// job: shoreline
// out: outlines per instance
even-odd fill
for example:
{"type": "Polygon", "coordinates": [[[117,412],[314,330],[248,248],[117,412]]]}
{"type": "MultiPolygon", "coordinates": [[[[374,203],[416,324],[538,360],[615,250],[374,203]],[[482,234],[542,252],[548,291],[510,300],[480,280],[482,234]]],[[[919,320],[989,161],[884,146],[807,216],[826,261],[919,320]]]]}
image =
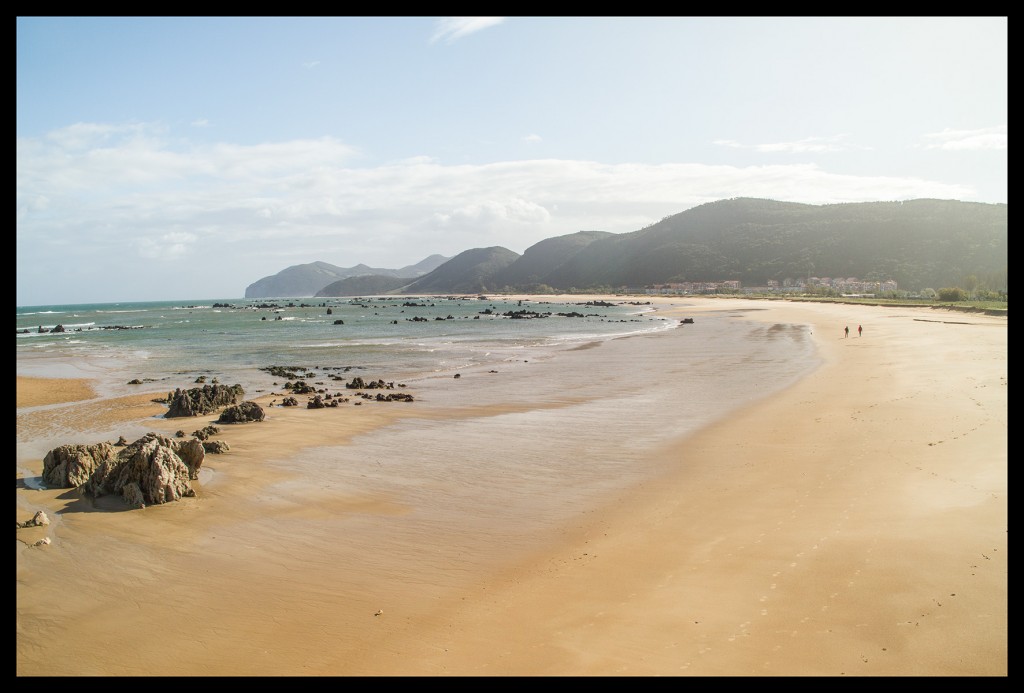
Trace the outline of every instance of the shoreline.
{"type": "MultiPolygon", "coordinates": [[[[621,491],[608,503],[573,518],[542,544],[504,566],[452,577],[443,564],[408,566],[410,587],[394,591],[384,613],[372,585],[359,583],[359,558],[344,568],[316,556],[318,526],[338,511],[362,513],[368,520],[411,511],[382,496],[343,493],[329,499],[279,498],[272,503],[295,503],[296,529],[273,528],[309,547],[272,547],[258,562],[245,561],[242,534],[224,545],[235,517],[259,512],[228,503],[224,484],[267,484],[261,473],[287,479],[287,465],[276,462],[282,442],[302,440],[337,445],[411,415],[407,410],[360,411],[345,430],[325,431],[301,410],[280,421],[292,431],[284,441],[248,428],[231,450],[235,460],[264,461],[271,469],[260,472],[224,461],[201,495],[219,515],[217,540],[201,538],[204,528],[176,529],[167,508],[148,508],[142,513],[63,513],[49,530],[55,546],[18,549],[18,674],[132,672],[120,654],[55,673],[55,664],[24,649],[40,635],[63,642],[74,635],[36,630],[49,611],[38,571],[83,542],[101,556],[119,556],[116,543],[142,533],[156,545],[197,544],[185,577],[229,565],[251,571],[255,603],[272,603],[275,580],[300,580],[311,596],[342,580],[352,591],[344,598],[289,606],[296,612],[270,630],[253,616],[235,624],[250,636],[223,634],[216,651],[233,653],[231,663],[183,643],[188,669],[200,674],[423,675],[1006,675],[1006,325],[1006,318],[957,314],[952,321],[921,320],[931,309],[792,304],[739,299],[651,299],[660,314],[688,317],[723,310],[760,323],[808,323],[824,363],[769,400],[736,409],[723,419],[658,446],[661,473],[621,491]],[[336,648],[310,652],[304,628],[312,621],[336,648]],[[842,338],[841,324],[866,324],[865,337],[842,338]],[[255,643],[278,642],[278,652],[257,653],[255,643]],[[291,567],[281,559],[298,556],[306,562],[291,567]],[[957,363],[961,377],[950,377],[950,363],[957,363]]],[[[85,636],[131,625],[122,615],[82,627],[85,636]]],[[[45,502],[68,508],[79,502],[51,490],[45,502]]],[[[139,623],[176,614],[169,606],[152,608],[139,623]]],[[[174,420],[143,420],[153,430],[182,427],[174,420]]],[[[373,556],[401,572],[401,546],[395,557],[373,556]]],[[[216,580],[202,589],[239,602],[225,593],[216,580]]],[[[24,520],[23,499],[30,491],[19,488],[19,520],[24,520]]],[[[182,512],[194,516],[196,503],[185,503],[182,512]]],[[[125,407],[110,416],[134,416],[125,407]]]]}

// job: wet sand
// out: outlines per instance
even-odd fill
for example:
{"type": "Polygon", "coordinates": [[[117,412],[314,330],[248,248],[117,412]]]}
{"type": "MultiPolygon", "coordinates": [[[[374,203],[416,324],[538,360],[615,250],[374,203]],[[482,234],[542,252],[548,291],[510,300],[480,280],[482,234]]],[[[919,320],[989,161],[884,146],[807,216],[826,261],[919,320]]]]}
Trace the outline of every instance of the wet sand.
{"type": "MultiPolygon", "coordinates": [[[[999,676],[1007,675],[1007,318],[945,311],[733,299],[655,300],[662,314],[694,317],[728,310],[765,325],[808,325],[824,365],[782,392],[740,407],[706,427],[643,448],[657,473],[620,487],[599,505],[578,508],[541,535],[520,536],[516,517],[502,517],[500,496],[489,527],[454,527],[372,481],[376,460],[342,476],[326,466],[318,478],[297,480],[295,460],[389,426],[454,426],[482,412],[368,406],[316,411],[275,408],[267,422],[226,429],[230,452],[207,456],[197,498],[135,511],[89,502],[70,489],[39,490],[24,482],[42,469],[42,454],[56,443],[50,429],[79,430],[85,443],[153,430],[168,434],[200,428],[207,420],[160,419],[159,392],[95,401],[88,381],[18,378],[18,522],[45,508],[53,524],[17,534],[17,669],[19,675],[418,675],[999,676]],[[501,539],[496,547],[475,544],[484,532],[501,539]],[[45,535],[52,544],[28,546],[45,535]]],[[[645,336],[616,344],[640,361],[653,344],[645,336]]],[[[496,418],[516,408],[499,402],[490,405],[496,418]]]]}

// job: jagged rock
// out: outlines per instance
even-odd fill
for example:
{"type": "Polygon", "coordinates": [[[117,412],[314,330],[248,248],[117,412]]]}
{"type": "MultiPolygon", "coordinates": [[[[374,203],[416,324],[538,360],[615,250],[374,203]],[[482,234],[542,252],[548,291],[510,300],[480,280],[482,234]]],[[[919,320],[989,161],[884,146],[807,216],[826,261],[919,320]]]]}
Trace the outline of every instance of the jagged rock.
{"type": "Polygon", "coordinates": [[[41,510],[36,512],[32,519],[22,522],[17,523],[17,528],[24,528],[50,525],[50,520],[44,511],[41,510]]]}
{"type": "Polygon", "coordinates": [[[128,384],[132,385],[136,385],[143,384],[143,381],[137,378],[136,378],[129,381],[128,384]]]}
{"type": "Polygon", "coordinates": [[[316,392],[315,388],[302,380],[300,380],[293,383],[286,383],[284,387],[290,390],[295,394],[311,394],[316,392]]]}
{"type": "Polygon", "coordinates": [[[225,441],[219,440],[213,441],[203,441],[202,444],[206,452],[214,454],[221,454],[230,450],[229,446],[225,441]]]}
{"type": "Polygon", "coordinates": [[[285,397],[282,401],[282,406],[288,407],[293,406],[298,406],[298,400],[293,397],[285,397]]]}
{"type": "Polygon", "coordinates": [[[391,393],[387,394],[381,393],[376,394],[376,401],[386,402],[397,401],[405,401],[410,402],[414,401],[413,395],[406,393],[391,393]]]}
{"type": "Polygon", "coordinates": [[[391,389],[394,387],[394,383],[387,383],[381,379],[364,381],[362,377],[357,376],[350,382],[345,384],[346,389],[374,389],[378,388],[383,389],[391,389]]]}
{"type": "Polygon", "coordinates": [[[261,406],[255,402],[250,401],[246,401],[237,405],[226,408],[221,414],[217,421],[219,423],[233,423],[256,422],[263,421],[265,417],[265,413],[261,406]]]}
{"type": "Polygon", "coordinates": [[[219,428],[213,425],[209,425],[193,432],[193,436],[201,441],[204,441],[208,439],[212,436],[220,432],[219,428]]]}
{"type": "Polygon", "coordinates": [[[179,457],[185,463],[189,470],[189,479],[197,479],[199,470],[203,463],[205,456],[205,447],[200,440],[194,438],[182,441],[172,441],[172,448],[179,457]]]}
{"type": "Polygon", "coordinates": [[[323,399],[320,395],[316,395],[311,399],[307,402],[307,409],[316,409],[323,408],[326,406],[323,399]]]}
{"type": "Polygon", "coordinates": [[[49,451],[44,458],[42,479],[45,485],[52,488],[74,488],[86,483],[96,468],[106,461],[114,458],[117,454],[113,446],[106,442],[92,445],[63,445],[49,451]]]}
{"type": "Polygon", "coordinates": [[[205,385],[201,388],[193,388],[186,390],[177,389],[169,398],[169,407],[165,417],[169,418],[189,416],[197,416],[210,413],[223,406],[236,404],[244,395],[244,389],[239,385],[227,386],[216,384],[210,385],[205,385]]]}
{"type": "Polygon", "coordinates": [[[127,504],[136,507],[143,507],[147,504],[160,504],[196,495],[190,484],[190,479],[197,478],[205,451],[200,441],[194,440],[179,442],[155,433],[149,433],[119,452],[117,456],[101,463],[82,486],[83,492],[94,497],[111,494],[120,494],[127,504]]]}
{"type": "Polygon", "coordinates": [[[117,446],[124,446],[128,445],[128,442],[126,438],[122,435],[120,435],[118,441],[114,444],[117,446]]]}
{"type": "Polygon", "coordinates": [[[137,482],[129,482],[121,490],[123,500],[130,506],[134,507],[145,508],[145,499],[140,487],[137,482]]]}

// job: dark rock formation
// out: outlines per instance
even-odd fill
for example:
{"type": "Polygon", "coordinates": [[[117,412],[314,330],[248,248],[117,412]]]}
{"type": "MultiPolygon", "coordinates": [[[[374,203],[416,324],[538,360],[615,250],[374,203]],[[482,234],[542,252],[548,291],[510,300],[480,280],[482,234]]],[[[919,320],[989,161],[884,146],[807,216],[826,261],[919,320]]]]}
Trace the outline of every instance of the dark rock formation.
{"type": "Polygon", "coordinates": [[[217,384],[186,390],[177,389],[169,398],[169,406],[166,418],[204,415],[212,412],[221,407],[235,404],[245,395],[241,385],[228,386],[217,384]]]}
{"type": "Polygon", "coordinates": [[[221,454],[226,452],[230,449],[228,444],[225,441],[219,440],[213,441],[203,441],[202,446],[206,452],[214,454],[221,454]]]}
{"type": "Polygon", "coordinates": [[[405,401],[410,402],[414,401],[413,395],[406,393],[389,393],[387,394],[381,393],[376,394],[376,401],[386,402],[397,401],[405,401]]]}
{"type": "Polygon", "coordinates": [[[219,428],[213,425],[209,425],[195,431],[191,434],[200,441],[204,441],[220,432],[219,428]]]}
{"type": "Polygon", "coordinates": [[[348,383],[344,384],[347,389],[394,389],[394,382],[386,382],[381,379],[364,381],[362,377],[357,376],[348,383]]]}
{"type": "Polygon", "coordinates": [[[225,424],[234,423],[257,422],[265,420],[265,412],[259,404],[251,401],[246,401],[237,405],[226,408],[221,414],[216,422],[225,424]]]}

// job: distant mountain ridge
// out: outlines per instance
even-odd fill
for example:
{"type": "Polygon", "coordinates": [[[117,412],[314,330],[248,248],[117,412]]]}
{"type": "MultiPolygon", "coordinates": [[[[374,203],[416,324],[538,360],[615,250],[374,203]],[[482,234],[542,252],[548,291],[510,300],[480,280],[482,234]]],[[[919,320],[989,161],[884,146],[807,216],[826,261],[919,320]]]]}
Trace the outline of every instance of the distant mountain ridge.
{"type": "Polygon", "coordinates": [[[416,264],[397,269],[373,268],[363,264],[348,268],[342,268],[320,261],[288,267],[277,274],[265,277],[249,285],[245,291],[245,298],[300,297],[314,296],[322,289],[331,283],[351,277],[378,276],[398,278],[408,280],[427,274],[450,259],[435,253],[416,264]]]}
{"type": "Polygon", "coordinates": [[[467,250],[408,281],[381,273],[360,275],[361,281],[344,278],[321,285],[316,296],[505,292],[612,291],[676,282],[706,282],[737,280],[747,286],[811,277],[855,277],[867,281],[895,280],[901,289],[914,290],[952,286],[970,276],[994,290],[1006,290],[1008,274],[1008,205],[927,199],[905,201],[814,205],[749,198],[736,198],[708,203],[665,218],[646,228],[623,234],[586,230],[540,241],[520,255],[500,246],[467,250]]]}

